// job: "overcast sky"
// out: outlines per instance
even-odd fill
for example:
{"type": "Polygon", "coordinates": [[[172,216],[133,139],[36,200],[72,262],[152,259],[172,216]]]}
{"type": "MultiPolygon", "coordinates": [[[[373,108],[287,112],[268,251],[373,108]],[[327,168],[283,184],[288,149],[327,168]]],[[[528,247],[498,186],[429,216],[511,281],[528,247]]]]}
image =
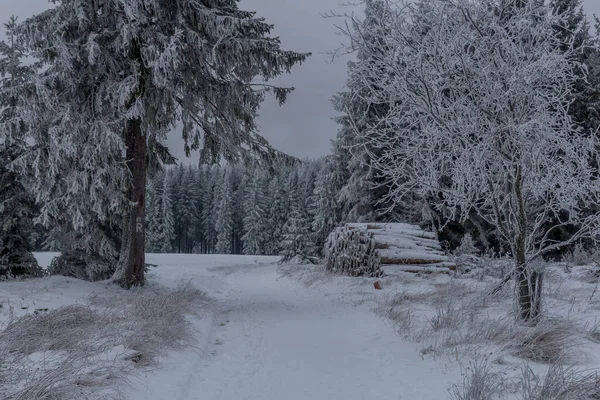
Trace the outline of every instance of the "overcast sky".
{"type": "MultiPolygon", "coordinates": [[[[331,120],[335,113],[330,103],[331,96],[341,90],[345,81],[347,59],[339,59],[332,63],[330,57],[324,53],[337,47],[339,40],[332,20],[322,18],[321,14],[333,10],[340,11],[342,0],[241,0],[240,8],[256,11],[275,26],[274,34],[281,37],[283,49],[314,53],[305,64],[294,68],[292,74],[278,79],[277,84],[293,86],[297,89],[290,95],[287,103],[281,107],[271,99],[266,101],[260,111],[261,115],[258,121],[263,135],[278,149],[299,157],[314,157],[326,154],[330,151],[330,139],[334,137],[337,127],[331,120]]],[[[23,19],[49,7],[48,0],[0,0],[0,14],[6,19],[13,14],[23,19]]],[[[596,14],[600,15],[600,0],[584,0],[584,7],[588,15],[596,14]]],[[[174,155],[183,160],[184,156],[176,133],[171,140],[174,155]]],[[[0,38],[5,37],[1,32],[0,38]]]]}

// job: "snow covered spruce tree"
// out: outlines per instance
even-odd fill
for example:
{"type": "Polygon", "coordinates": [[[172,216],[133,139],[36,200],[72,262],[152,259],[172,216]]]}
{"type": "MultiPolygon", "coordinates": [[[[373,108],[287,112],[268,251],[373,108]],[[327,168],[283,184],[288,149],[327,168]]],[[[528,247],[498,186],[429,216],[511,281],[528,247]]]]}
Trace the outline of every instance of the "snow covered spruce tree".
{"type": "Polygon", "coordinates": [[[215,249],[216,253],[221,254],[231,254],[233,247],[233,227],[234,223],[233,219],[234,209],[233,167],[227,167],[224,171],[224,176],[218,197],[219,201],[217,207],[215,227],[217,238],[215,249]]]}
{"type": "MultiPolygon", "coordinates": [[[[362,134],[376,155],[373,166],[386,177],[392,189],[389,198],[396,201],[415,190],[423,197],[432,196],[464,221],[472,210],[499,230],[502,239],[510,249],[515,261],[519,314],[522,320],[535,321],[540,316],[542,276],[532,265],[532,261],[552,250],[597,233],[600,217],[583,212],[599,202],[600,184],[589,161],[594,155],[595,139],[573,134],[574,127],[568,112],[577,66],[571,54],[560,47],[572,48],[572,43],[563,43],[552,27],[564,24],[564,15],[554,15],[538,1],[489,0],[484,2],[465,0],[423,0],[395,8],[394,29],[385,42],[393,51],[382,53],[377,62],[364,65],[362,80],[364,88],[377,84],[381,90],[364,93],[372,103],[388,102],[389,111],[379,118],[386,124],[373,124],[362,134]],[[564,226],[578,226],[570,237],[558,242],[551,239],[552,232],[564,226]],[[551,227],[545,224],[551,217],[557,221],[551,227]]],[[[363,35],[356,30],[349,33],[354,41],[360,41],[363,35]]],[[[356,21],[358,30],[371,28],[356,21]]]]}
{"type": "Polygon", "coordinates": [[[286,184],[288,177],[292,172],[292,167],[283,167],[278,169],[277,173],[271,179],[269,185],[268,208],[268,230],[267,234],[268,238],[266,246],[265,253],[269,255],[278,255],[282,249],[281,244],[284,232],[284,227],[290,215],[290,198],[286,184]]]}
{"type": "MultiPolygon", "coordinates": [[[[121,250],[117,270],[113,278],[126,287],[144,285],[144,224],[146,177],[148,162],[177,121],[182,121],[186,152],[202,147],[202,159],[215,162],[222,156],[234,160],[243,159],[247,151],[274,155],[266,141],[254,132],[257,109],[267,92],[273,92],[282,103],[291,89],[257,83],[257,78],[270,79],[290,70],[292,66],[304,60],[307,55],[281,50],[279,40],[268,36],[273,27],[250,12],[240,10],[236,0],[123,0],[55,0],[55,7],[21,23],[17,31],[33,56],[43,64],[28,100],[33,106],[29,113],[30,135],[40,147],[49,140],[53,151],[38,149],[34,159],[45,151],[53,154],[37,165],[38,173],[47,188],[53,180],[64,180],[64,184],[45,191],[50,203],[68,202],[74,192],[91,192],[89,207],[101,217],[113,212],[124,196],[127,205],[124,214],[121,250]],[[85,160],[85,180],[65,179],[67,175],[78,175],[60,160],[74,154],[85,160]],[[42,164],[49,172],[40,171],[42,164]]],[[[69,205],[68,215],[76,219],[80,213],[77,205],[69,205]]],[[[46,213],[65,212],[61,207],[47,206],[46,213]]]]}
{"type": "Polygon", "coordinates": [[[340,192],[345,182],[344,175],[344,171],[339,165],[344,161],[339,154],[334,154],[325,158],[322,171],[316,178],[314,191],[311,204],[313,217],[312,224],[312,229],[314,233],[314,252],[316,256],[322,257],[326,240],[329,235],[342,221],[342,216],[343,206],[339,200],[340,192]]]}
{"type": "Polygon", "coordinates": [[[146,247],[148,251],[160,253],[168,253],[172,251],[172,242],[175,234],[174,229],[174,223],[170,184],[169,183],[169,176],[166,171],[161,171],[152,181],[151,187],[147,190],[152,193],[149,197],[147,216],[147,224],[146,247]]]}
{"type": "Polygon", "coordinates": [[[360,222],[386,219],[394,210],[381,204],[389,190],[385,182],[380,179],[372,165],[372,160],[378,150],[372,147],[364,138],[370,126],[386,124],[383,118],[389,107],[387,101],[373,101],[373,94],[381,90],[380,82],[367,83],[364,74],[364,70],[377,70],[377,60],[390,50],[386,42],[393,25],[393,13],[388,3],[384,0],[365,0],[365,16],[360,29],[355,31],[357,40],[353,40],[347,52],[356,53],[356,60],[348,63],[348,77],[346,81],[346,91],[336,94],[332,100],[335,109],[343,114],[335,119],[340,127],[333,144],[333,155],[337,158],[335,166],[343,170],[338,173],[346,179],[339,193],[339,199],[343,207],[343,220],[360,222]]]}
{"type": "Polygon", "coordinates": [[[24,129],[23,122],[19,116],[18,108],[23,105],[19,96],[19,87],[31,79],[33,71],[31,67],[22,65],[21,59],[25,56],[25,52],[20,43],[15,40],[14,30],[16,26],[16,19],[13,15],[5,25],[8,41],[0,43],[0,228],[0,278],[22,276],[35,276],[44,275],[42,270],[31,252],[32,248],[29,237],[34,231],[33,219],[35,214],[35,205],[34,200],[24,186],[24,177],[19,175],[12,169],[14,161],[21,156],[26,146],[21,136],[24,129]]]}
{"type": "Polygon", "coordinates": [[[297,256],[305,259],[312,255],[314,249],[312,228],[311,223],[313,218],[309,210],[308,200],[314,189],[314,177],[311,163],[304,163],[297,168],[294,168],[289,175],[286,183],[288,196],[289,216],[281,229],[282,233],[280,246],[281,250],[282,261],[288,261],[297,256]]]}
{"type": "Polygon", "coordinates": [[[269,226],[268,225],[267,211],[268,180],[265,172],[256,168],[251,171],[248,183],[245,188],[243,227],[244,233],[241,238],[243,242],[243,253],[250,255],[261,255],[265,254],[265,249],[268,239],[267,235],[269,226]]]}

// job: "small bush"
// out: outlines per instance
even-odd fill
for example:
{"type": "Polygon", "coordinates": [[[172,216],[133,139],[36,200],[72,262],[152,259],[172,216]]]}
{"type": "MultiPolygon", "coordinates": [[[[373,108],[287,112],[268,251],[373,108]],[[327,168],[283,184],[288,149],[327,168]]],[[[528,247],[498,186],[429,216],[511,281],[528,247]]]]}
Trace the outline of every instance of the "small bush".
{"type": "Polygon", "coordinates": [[[91,254],[81,251],[76,251],[68,253],[64,253],[53,259],[48,269],[49,275],[60,275],[88,281],[98,281],[107,279],[111,277],[115,271],[117,260],[101,256],[97,254],[91,254]]]}
{"type": "Polygon", "coordinates": [[[45,275],[45,271],[41,268],[32,253],[24,249],[18,248],[11,248],[9,243],[3,251],[0,245],[0,280],[19,278],[27,278],[40,277],[45,275]]]}
{"type": "Polygon", "coordinates": [[[457,256],[471,255],[475,255],[479,253],[479,249],[477,248],[473,239],[471,235],[468,233],[462,237],[459,247],[454,250],[453,254],[457,256]]]}
{"type": "Polygon", "coordinates": [[[579,266],[590,265],[594,264],[594,257],[592,253],[587,249],[585,247],[582,243],[577,243],[571,251],[563,256],[563,260],[567,265],[574,266],[579,266]]]}

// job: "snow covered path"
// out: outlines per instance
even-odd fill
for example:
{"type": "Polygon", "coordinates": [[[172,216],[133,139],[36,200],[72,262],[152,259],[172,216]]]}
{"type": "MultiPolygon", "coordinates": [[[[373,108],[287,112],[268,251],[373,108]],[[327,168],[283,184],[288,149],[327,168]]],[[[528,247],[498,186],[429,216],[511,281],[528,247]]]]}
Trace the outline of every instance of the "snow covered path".
{"type": "Polygon", "coordinates": [[[444,365],[421,359],[414,344],[404,342],[385,321],[378,317],[366,306],[353,307],[326,296],[318,290],[307,288],[286,278],[278,276],[276,263],[213,267],[192,266],[160,267],[161,260],[149,260],[160,264],[155,274],[159,281],[168,280],[174,282],[184,277],[206,290],[216,300],[214,320],[211,329],[205,329],[207,342],[200,346],[202,351],[189,351],[163,359],[158,370],[149,372],[125,394],[131,399],[216,400],[342,399],[346,400],[371,399],[393,400],[414,399],[444,399],[448,397],[447,388],[460,377],[455,364],[448,376],[444,365]]]}

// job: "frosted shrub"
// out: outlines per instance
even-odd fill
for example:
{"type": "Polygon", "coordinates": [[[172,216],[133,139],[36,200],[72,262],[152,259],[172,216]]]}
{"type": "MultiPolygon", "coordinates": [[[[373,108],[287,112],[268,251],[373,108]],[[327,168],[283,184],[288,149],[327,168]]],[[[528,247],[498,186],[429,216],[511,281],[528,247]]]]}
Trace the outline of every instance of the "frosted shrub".
{"type": "Polygon", "coordinates": [[[563,257],[563,261],[569,265],[580,266],[594,264],[594,258],[590,251],[587,250],[582,243],[577,243],[572,250],[563,257]]]}
{"type": "Polygon", "coordinates": [[[96,281],[108,279],[115,272],[116,259],[111,260],[97,255],[86,254],[83,252],[76,252],[59,255],[53,259],[48,269],[49,274],[65,276],[90,281],[96,281]]]}

